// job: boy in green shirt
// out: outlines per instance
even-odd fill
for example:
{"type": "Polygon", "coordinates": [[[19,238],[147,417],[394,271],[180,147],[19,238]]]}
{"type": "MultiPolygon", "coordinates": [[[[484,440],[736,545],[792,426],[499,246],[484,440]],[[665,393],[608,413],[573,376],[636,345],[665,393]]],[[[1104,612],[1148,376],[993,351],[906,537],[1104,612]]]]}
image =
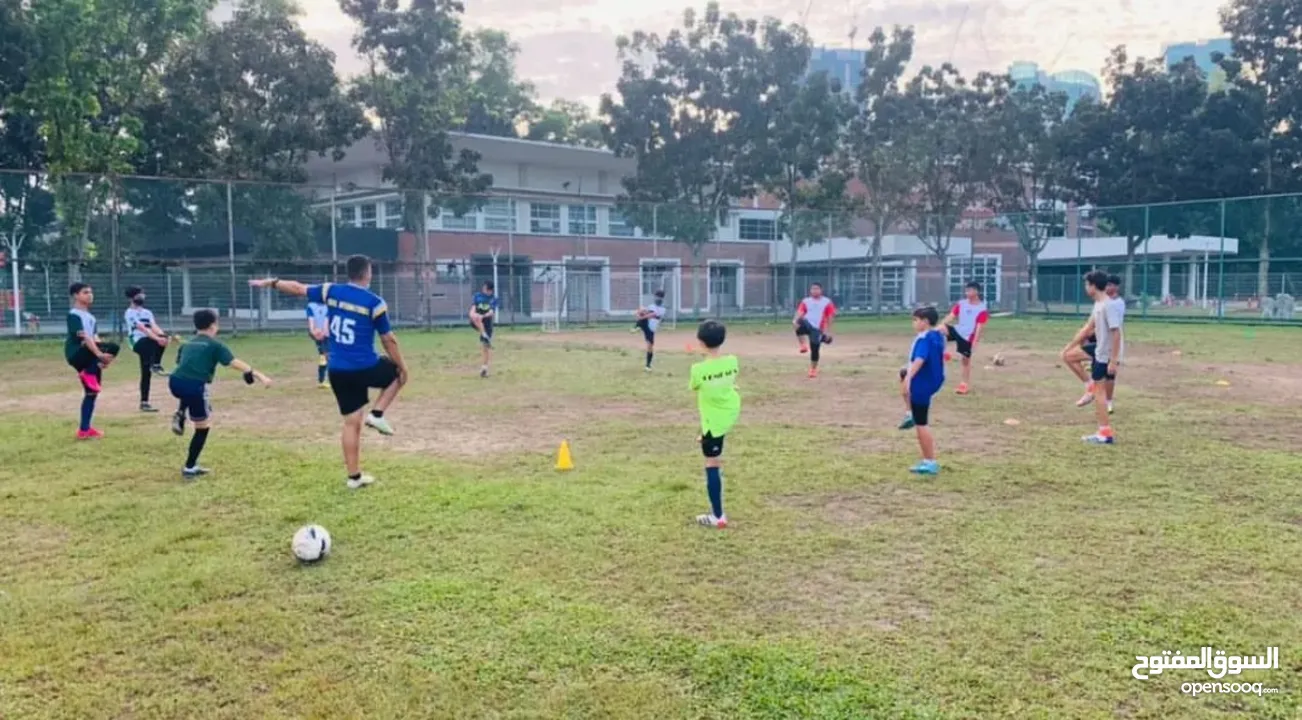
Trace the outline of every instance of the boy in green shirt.
{"type": "Polygon", "coordinates": [[[709,320],[702,323],[698,329],[697,338],[707,358],[692,365],[690,376],[690,389],[696,392],[701,419],[701,448],[706,460],[707,490],[712,512],[697,517],[697,522],[702,525],[721,529],[728,526],[722,503],[721,458],[725,437],[739,418],[741,400],[735,385],[739,367],[735,355],[720,355],[720,349],[726,338],[726,327],[720,322],[709,320]]]}
{"type": "Polygon", "coordinates": [[[217,365],[229,366],[243,373],[246,385],[259,381],[264,385],[271,385],[270,379],[235,357],[228,347],[215,338],[219,329],[217,314],[211,310],[204,309],[194,312],[195,335],[179,349],[177,364],[169,379],[169,390],[180,402],[172,423],[172,432],[183,436],[185,419],[187,411],[195,427],[182,477],[187,480],[208,474],[209,470],[198,465],[198,459],[204,447],[211,425],[211,411],[209,400],[208,385],[213,381],[217,365]]]}

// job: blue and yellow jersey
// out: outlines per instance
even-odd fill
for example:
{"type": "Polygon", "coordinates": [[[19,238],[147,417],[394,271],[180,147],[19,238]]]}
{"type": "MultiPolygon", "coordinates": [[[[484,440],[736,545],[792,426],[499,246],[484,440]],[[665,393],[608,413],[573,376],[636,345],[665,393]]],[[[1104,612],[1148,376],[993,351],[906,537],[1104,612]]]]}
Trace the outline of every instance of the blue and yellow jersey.
{"type": "Polygon", "coordinates": [[[308,286],[307,297],[308,303],[323,303],[327,308],[327,325],[330,342],[328,369],[342,371],[355,371],[369,369],[380,361],[374,346],[376,336],[391,333],[386,301],[367,289],[351,284],[327,284],[308,286]]]}
{"type": "Polygon", "coordinates": [[[496,312],[499,306],[498,298],[495,294],[491,294],[480,292],[476,292],[473,297],[472,302],[472,307],[477,314],[484,315],[491,311],[496,312]]]}

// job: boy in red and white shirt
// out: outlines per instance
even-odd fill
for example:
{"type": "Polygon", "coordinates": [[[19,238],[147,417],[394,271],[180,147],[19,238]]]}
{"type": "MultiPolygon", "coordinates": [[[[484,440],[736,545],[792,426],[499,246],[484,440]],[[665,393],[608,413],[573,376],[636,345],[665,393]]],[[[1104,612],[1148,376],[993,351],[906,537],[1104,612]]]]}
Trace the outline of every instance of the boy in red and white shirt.
{"type": "Polygon", "coordinates": [[[809,289],[809,296],[800,302],[792,322],[800,345],[800,353],[810,353],[810,368],[808,377],[817,378],[821,344],[832,344],[831,328],[836,309],[831,299],[823,295],[823,289],[820,283],[812,283],[809,289]]]}
{"type": "MultiPolygon", "coordinates": [[[[957,394],[964,395],[968,393],[971,380],[971,362],[972,352],[989,318],[987,306],[982,297],[981,285],[974,281],[966,284],[965,289],[966,298],[953,306],[951,311],[943,323],[948,326],[948,339],[955,342],[958,353],[962,356],[961,367],[961,381],[956,390],[957,394]]],[[[946,361],[952,356],[946,352],[946,361]]]]}

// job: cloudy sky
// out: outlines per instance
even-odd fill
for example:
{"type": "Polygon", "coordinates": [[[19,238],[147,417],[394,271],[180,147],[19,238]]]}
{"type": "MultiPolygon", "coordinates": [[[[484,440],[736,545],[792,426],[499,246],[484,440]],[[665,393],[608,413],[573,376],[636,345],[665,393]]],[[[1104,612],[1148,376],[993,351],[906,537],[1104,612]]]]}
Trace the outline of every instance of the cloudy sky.
{"type": "MultiPolygon", "coordinates": [[[[722,0],[723,10],[750,16],[770,15],[797,22],[808,12],[806,24],[818,44],[846,48],[851,28],[858,26],[860,41],[877,25],[914,25],[918,34],[917,60],[928,64],[952,60],[965,71],[1002,70],[1015,60],[1035,61],[1048,71],[1079,69],[1098,75],[1110,47],[1125,43],[1133,55],[1156,56],[1165,43],[1218,37],[1218,10],[1223,0],[890,0],[722,0]]],[[[615,37],[636,29],[663,31],[677,24],[685,7],[704,8],[705,0],[467,0],[466,24],[507,29],[521,47],[520,74],[536,83],[543,98],[561,97],[592,102],[613,86],[618,70],[614,49],[615,37]]],[[[341,72],[354,72],[359,65],[349,46],[351,27],[334,0],[300,0],[305,30],[337,52],[341,72]]]]}

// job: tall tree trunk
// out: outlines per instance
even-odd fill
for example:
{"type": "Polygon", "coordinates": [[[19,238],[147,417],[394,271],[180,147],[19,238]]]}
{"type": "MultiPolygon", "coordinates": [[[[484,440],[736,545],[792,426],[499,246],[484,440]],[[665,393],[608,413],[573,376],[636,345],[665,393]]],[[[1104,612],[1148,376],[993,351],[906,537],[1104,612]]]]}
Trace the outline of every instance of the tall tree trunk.
{"type": "MultiPolygon", "coordinates": [[[[1124,276],[1124,286],[1125,292],[1130,293],[1134,293],[1133,277],[1134,279],[1134,258],[1138,243],[1136,238],[1127,236],[1127,249],[1124,276]]],[[[1146,293],[1147,288],[1143,288],[1138,297],[1143,297],[1146,293]]]]}
{"type": "Polygon", "coordinates": [[[693,310],[693,316],[695,320],[699,322],[701,318],[701,295],[700,280],[702,267],[704,263],[703,252],[703,244],[694,244],[692,248],[693,261],[692,282],[693,310]]]}
{"type": "Polygon", "coordinates": [[[882,291],[883,293],[883,278],[882,255],[883,232],[879,221],[874,229],[871,251],[871,300],[874,311],[879,316],[884,313],[882,291]]]}
{"type": "Polygon", "coordinates": [[[1257,295],[1260,300],[1270,296],[1269,276],[1270,260],[1270,238],[1272,229],[1271,224],[1271,201],[1267,197],[1264,222],[1264,230],[1259,247],[1258,261],[1257,295]]]}
{"type": "Polygon", "coordinates": [[[1028,253],[1028,275],[1027,279],[1028,285],[1028,311],[1038,302],[1038,290],[1037,271],[1038,253],[1028,253]]]}
{"type": "Polygon", "coordinates": [[[788,285],[788,296],[786,299],[788,304],[794,304],[797,291],[798,247],[794,239],[789,239],[791,246],[791,254],[789,264],[789,271],[790,275],[788,285]]]}

